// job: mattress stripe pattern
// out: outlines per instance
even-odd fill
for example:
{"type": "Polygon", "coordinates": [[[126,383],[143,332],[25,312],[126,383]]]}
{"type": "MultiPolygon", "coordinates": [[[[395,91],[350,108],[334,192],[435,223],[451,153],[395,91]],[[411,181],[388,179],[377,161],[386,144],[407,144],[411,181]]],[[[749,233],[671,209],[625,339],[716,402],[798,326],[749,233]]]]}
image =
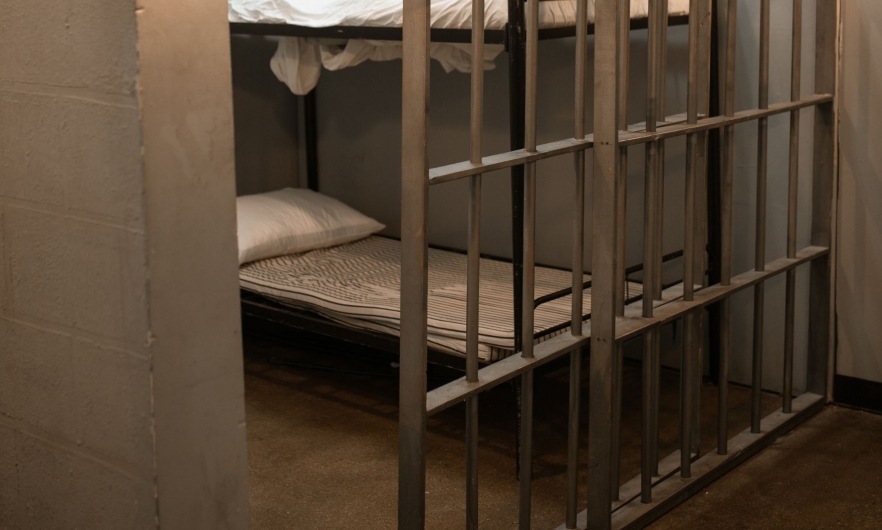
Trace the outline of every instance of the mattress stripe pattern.
{"type": "MultiPolygon", "coordinates": [[[[258,293],[284,305],[313,311],[344,325],[398,335],[400,327],[400,241],[373,236],[356,242],[305,253],[262,260],[243,265],[240,269],[240,287],[258,293]]],[[[439,349],[461,355],[465,353],[467,255],[429,248],[428,334],[430,343],[439,349]]],[[[512,278],[512,264],[497,260],[481,259],[479,339],[481,358],[488,361],[497,360],[511,354],[514,347],[512,278]]],[[[570,321],[571,295],[541,305],[536,311],[534,331],[540,342],[567,330],[555,329],[570,321]]],[[[537,266],[535,277],[535,294],[537,298],[571,286],[571,273],[537,266]]],[[[639,297],[642,292],[640,284],[628,283],[628,298],[639,297]]],[[[584,291],[583,313],[589,315],[591,307],[590,288],[584,291]]]]}

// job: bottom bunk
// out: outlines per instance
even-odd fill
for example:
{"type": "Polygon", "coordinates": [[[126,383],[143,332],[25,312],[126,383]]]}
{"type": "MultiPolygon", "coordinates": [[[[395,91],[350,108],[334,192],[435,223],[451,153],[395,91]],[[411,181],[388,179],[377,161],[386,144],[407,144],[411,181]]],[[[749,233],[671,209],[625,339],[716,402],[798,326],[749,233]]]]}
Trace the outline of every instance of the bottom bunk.
{"type": "MultiPolygon", "coordinates": [[[[333,326],[364,333],[369,344],[387,349],[398,341],[384,342],[384,337],[397,337],[400,329],[400,242],[390,238],[373,236],[351,243],[295,254],[254,261],[241,266],[239,276],[247,315],[273,320],[272,312],[296,314],[303,329],[315,328],[324,334],[333,334],[333,326]]],[[[467,255],[452,251],[429,249],[428,343],[430,349],[457,356],[465,355],[467,255]]],[[[502,359],[513,354],[515,345],[512,278],[512,264],[501,260],[482,258],[481,264],[479,343],[479,357],[485,363],[502,359]]],[[[567,289],[571,282],[570,271],[536,266],[535,298],[546,300],[536,308],[534,333],[538,343],[569,330],[571,295],[567,289]]],[[[582,314],[587,318],[591,311],[590,276],[586,275],[582,314]]],[[[630,300],[639,299],[642,294],[641,284],[628,282],[626,296],[630,300]]],[[[285,317],[274,319],[284,323],[285,317]]]]}

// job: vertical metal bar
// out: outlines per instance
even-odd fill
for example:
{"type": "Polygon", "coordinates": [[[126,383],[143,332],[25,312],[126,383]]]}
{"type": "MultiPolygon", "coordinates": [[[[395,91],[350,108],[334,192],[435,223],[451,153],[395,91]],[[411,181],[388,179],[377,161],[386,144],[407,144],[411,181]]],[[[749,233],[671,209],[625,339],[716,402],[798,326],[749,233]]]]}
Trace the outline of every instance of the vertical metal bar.
{"type": "Polygon", "coordinates": [[[317,87],[315,87],[303,97],[304,111],[307,177],[307,188],[315,192],[319,190],[318,156],[317,119],[317,104],[316,97],[317,87]]]}
{"type": "MultiPolygon", "coordinates": [[[[628,173],[627,146],[619,149],[618,164],[616,210],[616,289],[615,306],[616,316],[623,317],[626,294],[625,256],[626,250],[627,188],[628,173]]],[[[615,353],[613,376],[613,409],[611,451],[611,493],[613,501],[618,501],[620,497],[621,434],[623,358],[624,354],[622,342],[618,342],[615,353]]],[[[630,46],[630,2],[622,1],[619,5],[619,62],[618,119],[618,130],[625,131],[628,127],[628,113],[630,46]]]]}
{"type": "MultiPolygon", "coordinates": [[[[695,400],[693,380],[696,376],[697,352],[695,337],[695,312],[689,312],[684,317],[684,334],[683,357],[681,365],[680,439],[681,459],[681,477],[691,478],[691,471],[693,406],[695,400]]],[[[696,182],[698,167],[698,134],[687,134],[686,167],[686,192],[684,224],[684,301],[694,301],[695,267],[695,236],[696,182]]],[[[689,19],[689,47],[687,97],[687,123],[693,124],[698,122],[698,66],[700,38],[700,0],[691,0],[689,19]]]]}
{"type": "MultiPolygon", "coordinates": [[[[535,232],[536,178],[536,162],[528,162],[526,166],[524,208],[524,231],[523,322],[522,339],[523,357],[533,358],[534,328],[534,288],[535,232]]],[[[525,151],[534,153],[537,144],[536,125],[537,74],[538,56],[538,1],[528,3],[527,20],[526,25],[527,29],[525,125],[525,151]]]]}
{"type": "Polygon", "coordinates": [[[466,404],[467,408],[466,429],[467,451],[466,463],[467,469],[467,482],[466,527],[470,530],[478,529],[478,462],[479,402],[477,396],[468,399],[466,404]]]}
{"type": "MultiPolygon", "coordinates": [[[[584,244],[584,192],[585,170],[585,150],[580,150],[574,157],[575,169],[574,202],[573,259],[572,282],[572,333],[577,336],[581,334],[584,272],[583,256],[584,244]]],[[[587,0],[577,0],[576,41],[575,68],[574,139],[585,139],[585,109],[587,54],[587,0]]]]}
{"type": "MultiPolygon", "coordinates": [[[[834,353],[832,342],[835,338],[831,331],[833,323],[831,305],[834,299],[831,292],[835,287],[831,279],[835,273],[835,256],[829,255],[821,259],[815,260],[811,263],[809,302],[809,340],[807,390],[825,396],[832,401],[832,378],[834,374],[834,353]]],[[[837,109],[834,101],[815,108],[812,204],[812,221],[811,244],[835,249],[835,227],[837,164],[836,151],[837,127],[837,109]]],[[[816,16],[815,93],[837,94],[837,56],[839,49],[839,30],[840,2],[835,0],[817,2],[816,16]]]]}
{"type": "MultiPolygon", "coordinates": [[[[707,251],[709,242],[707,221],[708,214],[707,189],[708,185],[709,131],[704,131],[697,134],[695,181],[694,222],[695,239],[693,256],[694,270],[694,283],[700,287],[707,286],[707,251]]],[[[701,74],[697,83],[698,114],[710,115],[710,98],[711,64],[710,55],[713,49],[712,32],[712,0],[700,0],[698,3],[699,21],[698,67],[701,74]]],[[[700,454],[701,428],[701,391],[704,374],[705,344],[704,340],[705,320],[706,310],[697,310],[695,315],[694,338],[694,376],[691,380],[693,398],[691,408],[692,413],[691,450],[693,455],[700,454]]]]}
{"type": "Polygon", "coordinates": [[[580,409],[581,359],[582,349],[576,349],[570,353],[570,377],[569,412],[567,460],[566,526],[567,529],[576,529],[578,510],[578,444],[580,424],[580,409]]]}
{"type": "Polygon", "coordinates": [[[405,0],[403,25],[404,39],[403,78],[402,192],[401,309],[400,354],[398,523],[401,530],[422,530],[425,525],[425,495],[426,461],[425,434],[427,413],[426,403],[428,251],[427,243],[428,167],[427,138],[428,134],[430,9],[428,0],[405,0]]]}
{"type": "MultiPolygon", "coordinates": [[[[654,312],[653,300],[661,297],[661,251],[663,232],[660,211],[663,201],[664,147],[662,141],[647,144],[645,197],[644,202],[644,282],[643,315],[650,318],[654,312]]],[[[647,130],[656,131],[659,118],[663,116],[664,102],[665,57],[666,45],[667,4],[665,0],[655,0],[650,6],[650,15],[648,36],[647,113],[647,130]]],[[[649,434],[650,454],[650,464],[653,475],[657,475],[659,460],[658,451],[660,387],[660,327],[648,329],[647,339],[651,347],[650,364],[653,371],[651,392],[652,406],[650,413],[651,428],[649,434]]]]}
{"type": "MultiPolygon", "coordinates": [[[[720,283],[725,286],[731,285],[732,251],[733,192],[733,179],[735,156],[735,125],[727,125],[723,131],[721,201],[721,242],[720,283]]],[[[720,302],[720,348],[719,371],[718,425],[718,453],[724,455],[728,453],[728,407],[731,299],[727,297],[720,302]]],[[[737,30],[737,0],[728,1],[726,24],[724,99],[724,113],[728,118],[735,115],[735,90],[737,30]]]]}
{"type": "Polygon", "coordinates": [[[618,2],[623,0],[597,0],[595,10],[595,32],[594,157],[593,188],[592,329],[590,362],[589,435],[589,495],[587,511],[587,525],[594,530],[607,530],[611,529],[610,444],[612,421],[612,374],[616,345],[616,327],[615,306],[617,266],[616,261],[616,217],[615,213],[619,147],[617,120],[619,74],[618,2]]]}
{"type": "MultiPolygon", "coordinates": [[[[510,148],[516,150],[524,148],[524,124],[525,96],[524,92],[525,58],[523,31],[523,0],[508,0],[507,47],[509,58],[509,78],[510,148]]],[[[523,214],[524,196],[524,165],[519,165],[511,167],[512,223],[513,290],[513,303],[515,351],[521,351],[523,291],[523,238],[524,218],[523,214]]]]}
{"type": "MultiPolygon", "coordinates": [[[[657,186],[658,192],[656,197],[657,203],[654,229],[655,253],[654,260],[657,264],[653,286],[653,296],[656,300],[660,300],[662,296],[663,284],[664,222],[665,183],[666,171],[666,143],[664,139],[658,141],[658,153],[656,163],[658,167],[657,186]]],[[[657,119],[663,121],[667,120],[667,109],[666,90],[668,54],[668,32],[669,0],[661,0],[661,13],[658,23],[659,59],[657,105],[657,119]]]]}
{"type": "Polygon", "coordinates": [[[641,502],[649,505],[652,501],[652,479],[654,474],[652,463],[653,454],[652,450],[653,428],[652,412],[655,406],[652,390],[654,385],[653,350],[652,338],[654,334],[648,333],[643,335],[643,342],[642,391],[642,429],[641,452],[641,502]]]}
{"type": "MultiPolygon", "coordinates": [[[[572,278],[572,306],[571,333],[575,336],[580,336],[582,332],[584,259],[584,199],[585,177],[585,150],[575,153],[573,255],[572,278]]],[[[578,452],[580,417],[581,370],[581,348],[571,352],[568,440],[567,461],[566,528],[576,529],[578,510],[578,452]]],[[[575,78],[575,108],[574,138],[582,140],[585,136],[585,111],[587,48],[587,0],[577,0],[575,78]]]]}
{"type": "MultiPolygon", "coordinates": [[[[791,113],[790,122],[790,146],[788,196],[788,213],[787,258],[794,258],[796,254],[797,220],[799,170],[799,139],[800,111],[796,110],[791,113]]],[[[784,413],[792,413],[794,334],[796,276],[796,269],[789,269],[786,274],[785,325],[784,374],[782,409],[784,413]]],[[[793,0],[792,60],[791,73],[791,101],[800,100],[801,86],[802,26],[802,0],[793,0]]]]}
{"type": "MultiPolygon", "coordinates": [[[[466,379],[471,382],[478,381],[479,312],[481,195],[481,175],[470,176],[468,264],[467,281],[467,314],[466,379]]],[[[472,52],[470,157],[471,163],[480,163],[482,159],[482,141],[484,106],[484,0],[472,0],[472,52]]],[[[478,530],[478,504],[479,496],[478,473],[479,397],[475,396],[468,399],[467,405],[466,452],[466,472],[467,476],[466,499],[466,526],[468,530],[478,530]]]]}
{"type": "MultiPolygon", "coordinates": [[[[721,208],[722,160],[721,156],[722,146],[722,132],[719,128],[708,132],[708,148],[706,186],[707,216],[706,220],[707,240],[707,285],[715,285],[720,283],[720,266],[722,257],[721,246],[721,208]]],[[[711,8],[711,24],[710,37],[708,117],[723,116],[722,101],[722,73],[721,48],[720,1],[710,0],[711,8]]],[[[708,373],[712,383],[719,385],[720,319],[720,303],[708,306],[708,315],[709,327],[708,332],[709,359],[708,373]]]]}
{"type": "MultiPolygon", "coordinates": [[[[524,246],[522,356],[526,358],[533,358],[534,334],[534,302],[536,187],[536,162],[526,164],[524,206],[524,246]]],[[[522,413],[520,467],[519,526],[520,530],[528,530],[531,525],[532,459],[533,407],[533,371],[531,370],[522,375],[522,413]]],[[[536,99],[538,52],[538,0],[532,0],[527,3],[528,8],[526,25],[527,31],[525,101],[525,149],[529,152],[536,150],[536,99]]]]}
{"type": "Polygon", "coordinates": [[[519,529],[527,530],[531,527],[532,463],[533,415],[533,392],[534,370],[529,370],[521,376],[522,394],[522,406],[521,410],[522,424],[520,439],[519,496],[519,529]]]}
{"type": "MultiPolygon", "coordinates": [[[[764,302],[764,282],[760,282],[754,287],[753,358],[752,391],[751,396],[751,432],[759,434],[762,415],[762,385],[764,302]]],[[[760,118],[758,122],[757,195],[755,269],[761,272],[765,267],[766,225],[766,187],[768,163],[768,118],[760,118]]],[[[769,104],[769,59],[770,37],[770,0],[761,0],[760,36],[759,108],[766,109],[769,104]]]]}

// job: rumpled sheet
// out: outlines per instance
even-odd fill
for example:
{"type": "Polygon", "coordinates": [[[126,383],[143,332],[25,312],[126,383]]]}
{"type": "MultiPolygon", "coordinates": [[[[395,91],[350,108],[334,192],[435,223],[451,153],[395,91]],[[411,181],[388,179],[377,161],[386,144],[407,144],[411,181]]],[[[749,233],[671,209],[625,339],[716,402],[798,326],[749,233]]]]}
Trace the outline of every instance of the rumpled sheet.
{"type": "MultiPolygon", "coordinates": [[[[401,27],[403,21],[402,0],[229,0],[229,21],[234,22],[288,24],[311,27],[350,26],[401,27]]],[[[345,44],[341,44],[299,37],[280,38],[279,48],[271,61],[271,67],[276,76],[296,94],[305,95],[315,87],[323,69],[338,70],[360,64],[365,61],[386,61],[402,58],[402,42],[351,40],[345,44]]],[[[431,7],[431,25],[435,28],[458,29],[471,29],[472,0],[433,0],[431,7]]],[[[466,44],[433,43],[430,51],[431,57],[440,62],[446,71],[471,72],[470,46],[466,44]]],[[[574,0],[540,2],[539,28],[567,27],[575,24],[576,4],[574,0]]],[[[508,0],[485,0],[485,28],[492,30],[504,29],[508,19],[508,0]]],[[[493,69],[495,58],[504,50],[499,44],[485,47],[485,69],[493,69]]],[[[645,18],[648,13],[648,0],[632,0],[631,18],[645,18]]],[[[669,6],[671,15],[680,15],[688,13],[689,0],[670,0],[669,6]]],[[[588,0],[588,20],[594,22],[594,0],[588,0]]]]}

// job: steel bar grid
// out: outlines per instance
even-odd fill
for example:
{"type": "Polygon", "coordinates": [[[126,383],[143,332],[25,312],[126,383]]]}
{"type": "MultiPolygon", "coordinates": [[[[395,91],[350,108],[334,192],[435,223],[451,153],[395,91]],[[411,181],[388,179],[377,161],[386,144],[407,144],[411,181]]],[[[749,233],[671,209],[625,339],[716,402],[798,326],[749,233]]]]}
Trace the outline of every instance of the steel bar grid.
{"type": "MultiPolygon", "coordinates": [[[[766,244],[767,183],[768,163],[768,117],[761,117],[757,123],[758,132],[757,137],[756,224],[755,249],[755,269],[761,271],[765,268],[766,244]]],[[[764,331],[765,286],[762,281],[754,287],[753,339],[751,418],[751,431],[759,434],[762,420],[761,404],[763,381],[763,353],[764,331]]],[[[770,0],[761,0],[760,33],[759,90],[759,109],[766,109],[769,105],[770,18],[770,0]]]]}
{"type": "MultiPolygon", "coordinates": [[[[735,157],[735,124],[728,124],[723,128],[721,158],[722,164],[720,194],[721,257],[720,264],[720,284],[726,286],[731,285],[732,251],[733,192],[733,180],[735,157]]],[[[719,316],[720,328],[719,381],[717,451],[719,455],[726,455],[728,451],[728,395],[730,344],[730,325],[731,303],[729,297],[721,301],[719,316]]],[[[738,2],[728,2],[725,54],[724,93],[724,113],[727,118],[735,117],[735,102],[737,26],[737,10],[738,2]]]]}
{"type": "MultiPolygon", "coordinates": [[[[791,257],[795,255],[797,247],[797,220],[799,165],[799,139],[800,111],[792,111],[790,118],[790,141],[788,191],[787,256],[791,257]]],[[[784,379],[782,389],[782,408],[785,413],[789,413],[792,407],[793,389],[794,322],[795,314],[796,270],[788,271],[786,278],[785,316],[784,379]]],[[[791,101],[798,100],[801,92],[802,26],[802,0],[793,0],[793,17],[791,65],[791,101]]]]}
{"type": "MultiPolygon", "coordinates": [[[[479,320],[480,251],[481,199],[481,175],[471,175],[470,180],[468,235],[467,309],[466,376],[471,383],[479,380],[479,320]]],[[[471,94],[470,157],[471,162],[480,162],[482,157],[484,104],[484,25],[485,15],[484,0],[472,0],[472,59],[471,94]]],[[[476,395],[468,400],[466,411],[466,529],[477,530],[479,525],[478,510],[479,492],[478,471],[479,399],[476,395]]]]}
{"type": "MultiPolygon", "coordinates": [[[[627,277],[626,268],[626,240],[628,161],[628,148],[619,149],[616,197],[616,274],[615,287],[617,289],[614,300],[616,317],[624,316],[627,277]]],[[[613,409],[612,413],[610,481],[612,501],[619,501],[620,470],[621,460],[620,449],[623,390],[623,379],[624,343],[618,343],[616,348],[613,369],[613,409]]],[[[630,44],[629,25],[631,18],[631,2],[619,2],[619,57],[618,72],[619,78],[617,118],[618,129],[622,131],[628,128],[628,110],[630,59],[630,44]]]]}
{"type": "MultiPolygon", "coordinates": [[[[761,118],[790,113],[803,108],[816,107],[833,102],[832,93],[819,93],[794,102],[783,102],[769,105],[768,109],[751,109],[737,112],[731,117],[721,116],[699,119],[695,125],[686,124],[679,115],[671,116],[664,121],[670,125],[664,125],[654,132],[645,130],[645,126],[633,126],[626,132],[620,132],[618,143],[620,147],[628,147],[686,135],[692,132],[702,132],[753,121],[761,118]]],[[[517,150],[484,157],[480,165],[468,161],[432,168],[429,175],[430,183],[434,185],[448,182],[476,174],[483,174],[497,170],[594,148],[595,134],[588,134],[583,141],[571,138],[537,145],[535,151],[517,150]]]]}
{"type": "MultiPolygon", "coordinates": [[[[824,404],[830,359],[830,285],[835,162],[835,78],[838,1],[821,0],[817,3],[815,95],[801,96],[802,1],[794,0],[791,101],[769,105],[770,0],[761,2],[759,108],[735,111],[736,1],[727,2],[723,116],[708,116],[698,97],[710,84],[700,80],[700,65],[710,61],[702,43],[711,41],[707,24],[713,0],[691,0],[689,22],[689,71],[686,115],[665,115],[666,31],[667,0],[650,0],[646,123],[627,126],[630,7],[626,0],[597,0],[595,18],[594,133],[585,134],[587,32],[577,31],[574,138],[538,145],[536,139],[538,40],[538,0],[526,1],[526,95],[524,109],[524,149],[482,156],[483,86],[483,0],[474,0],[471,151],[468,161],[430,169],[427,164],[429,0],[405,0],[404,120],[402,196],[402,291],[399,528],[422,529],[425,521],[425,418],[461,402],[467,402],[467,529],[477,529],[477,396],[505,382],[520,377],[521,397],[519,528],[531,528],[533,380],[537,368],[569,353],[570,369],[565,528],[637,528],[645,525],[809,416],[824,404]],[[468,308],[466,376],[426,392],[427,214],[428,186],[470,177],[468,308]],[[477,359],[481,176],[493,170],[524,167],[523,290],[521,353],[479,369],[477,359]],[[751,428],[728,441],[726,432],[730,297],[748,288],[755,289],[755,337],[762,337],[762,299],[764,282],[783,273],[788,279],[783,409],[763,419],[756,410],[756,397],[762,389],[762,343],[755,339],[751,428]],[[537,162],[561,155],[573,155],[574,177],[571,331],[534,345],[533,332],[537,162]],[[735,125],[754,121],[758,123],[757,230],[755,269],[732,277],[732,191],[735,125]],[[666,288],[661,287],[661,234],[663,190],[663,141],[680,136],[687,137],[683,282],[666,288]],[[644,409],[641,475],[618,488],[618,436],[621,394],[621,343],[641,335],[644,339],[644,409]],[[765,262],[765,245],[768,117],[787,113],[791,117],[787,257],[765,262]],[[680,319],[685,322],[680,414],[680,450],[660,460],[657,455],[659,338],[660,327],[680,319]],[[721,303],[721,346],[718,451],[704,456],[696,455],[703,310],[721,303]],[[624,297],[628,147],[645,144],[647,149],[644,242],[644,298],[626,304],[624,297]],[[707,211],[703,201],[708,130],[722,129],[721,237],[721,283],[708,286],[704,281],[701,219],[707,211]],[[796,247],[796,208],[800,109],[815,107],[814,169],[811,247],[796,247]],[[794,269],[810,263],[810,338],[807,394],[792,396],[794,269]],[[587,509],[578,514],[578,443],[582,350],[590,347],[588,477],[587,509]],[[585,322],[582,310],[586,150],[593,149],[592,317],[585,322]]],[[[587,0],[577,0],[577,28],[587,25],[587,0]]]]}

